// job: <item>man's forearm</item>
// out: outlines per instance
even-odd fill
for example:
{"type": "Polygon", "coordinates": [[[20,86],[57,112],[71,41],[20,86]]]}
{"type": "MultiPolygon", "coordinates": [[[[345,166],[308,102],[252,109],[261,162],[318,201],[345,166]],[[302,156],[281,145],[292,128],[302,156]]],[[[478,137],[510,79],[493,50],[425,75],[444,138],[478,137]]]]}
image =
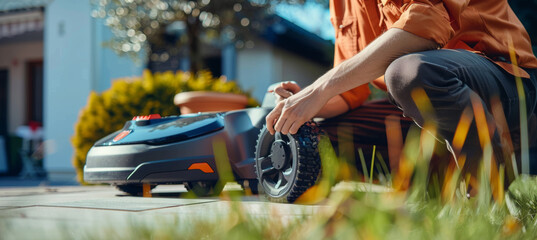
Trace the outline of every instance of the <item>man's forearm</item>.
{"type": "Polygon", "coordinates": [[[331,118],[333,117],[338,116],[350,110],[350,108],[343,98],[339,95],[335,95],[337,96],[332,97],[315,116],[321,118],[331,118]]]}
{"type": "Polygon", "coordinates": [[[423,51],[437,48],[437,44],[434,42],[409,33],[399,29],[390,29],[378,38],[358,54],[335,67],[319,78],[312,84],[296,94],[278,103],[274,109],[266,116],[267,128],[271,134],[279,131],[283,134],[291,133],[295,134],[302,124],[320,113],[322,109],[334,96],[358,86],[369,82],[383,75],[390,63],[397,58],[409,53],[423,51]]]}
{"type": "Polygon", "coordinates": [[[383,75],[391,62],[405,54],[422,51],[436,49],[438,46],[434,41],[426,39],[400,29],[390,29],[374,41],[359,53],[351,58],[343,62],[322,76],[310,86],[316,89],[325,96],[330,98],[360,85],[370,82],[383,75]]]}

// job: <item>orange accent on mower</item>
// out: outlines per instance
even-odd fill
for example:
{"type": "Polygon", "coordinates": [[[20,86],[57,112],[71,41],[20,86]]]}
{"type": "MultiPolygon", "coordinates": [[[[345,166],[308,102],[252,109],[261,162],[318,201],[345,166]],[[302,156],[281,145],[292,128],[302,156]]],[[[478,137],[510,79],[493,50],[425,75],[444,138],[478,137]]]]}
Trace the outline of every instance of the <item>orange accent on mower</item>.
{"type": "Polygon", "coordinates": [[[161,117],[161,115],[159,114],[149,114],[151,115],[141,116],[137,116],[133,117],[133,119],[131,120],[136,121],[147,120],[156,119],[160,119],[161,117]]]}
{"type": "Polygon", "coordinates": [[[200,170],[205,173],[214,173],[214,171],[210,166],[208,163],[194,163],[187,169],[190,170],[200,170]]]}
{"type": "Polygon", "coordinates": [[[113,138],[113,142],[115,142],[119,141],[128,135],[133,131],[131,130],[125,130],[121,132],[113,138]]]}

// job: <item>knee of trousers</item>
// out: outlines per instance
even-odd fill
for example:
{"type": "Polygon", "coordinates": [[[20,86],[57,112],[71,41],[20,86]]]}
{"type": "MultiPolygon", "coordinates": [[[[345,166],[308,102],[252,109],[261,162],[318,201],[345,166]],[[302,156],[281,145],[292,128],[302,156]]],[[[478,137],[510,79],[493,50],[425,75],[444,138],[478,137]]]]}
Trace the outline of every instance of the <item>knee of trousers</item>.
{"type": "Polygon", "coordinates": [[[438,89],[442,87],[442,81],[437,64],[431,63],[426,61],[427,56],[422,53],[415,53],[405,55],[395,60],[390,64],[385,73],[385,81],[389,93],[393,98],[398,106],[404,111],[405,115],[411,117],[419,124],[423,124],[423,119],[420,115],[415,102],[412,97],[412,92],[417,89],[423,89],[427,93],[432,89],[438,89]]]}
{"type": "Polygon", "coordinates": [[[407,101],[412,101],[411,94],[413,90],[421,88],[425,89],[429,87],[434,83],[429,82],[433,76],[428,76],[431,72],[430,66],[423,61],[423,55],[419,53],[408,54],[398,58],[390,64],[385,73],[385,81],[389,92],[398,104],[403,104],[407,101]]]}

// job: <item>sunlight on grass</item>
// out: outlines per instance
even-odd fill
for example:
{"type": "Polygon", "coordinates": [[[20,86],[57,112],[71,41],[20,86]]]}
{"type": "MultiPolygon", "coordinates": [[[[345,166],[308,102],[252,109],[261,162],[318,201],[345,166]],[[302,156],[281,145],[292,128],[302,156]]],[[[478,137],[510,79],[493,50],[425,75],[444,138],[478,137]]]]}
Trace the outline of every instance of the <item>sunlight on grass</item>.
{"type": "MultiPolygon", "coordinates": [[[[201,209],[199,213],[190,215],[169,215],[163,216],[149,215],[137,219],[126,218],[121,227],[111,224],[98,231],[87,231],[81,236],[77,233],[67,232],[62,235],[66,239],[289,239],[529,239],[537,238],[537,178],[519,174],[512,140],[500,100],[496,98],[491,99],[491,112],[495,120],[488,119],[481,98],[472,95],[471,107],[464,110],[458,122],[451,146],[455,157],[440,170],[432,167],[438,148],[446,148],[436,135],[437,131],[433,106],[424,90],[416,89],[411,95],[424,119],[423,126],[411,128],[403,140],[399,119],[394,116],[386,117],[386,122],[389,162],[385,162],[381,154],[374,145],[370,160],[365,157],[368,151],[354,146],[352,126],[343,125],[338,128],[338,144],[335,149],[328,136],[321,134],[318,147],[321,159],[322,173],[316,184],[299,197],[293,207],[301,210],[292,214],[282,214],[290,205],[262,202],[242,201],[242,197],[252,193],[222,192],[218,207],[201,209]],[[479,164],[469,162],[474,160],[461,153],[473,121],[477,125],[477,134],[484,153],[479,164]],[[505,148],[501,154],[507,161],[498,163],[493,151],[491,140],[496,130],[505,148]],[[348,181],[362,181],[371,184],[358,186],[348,181]],[[473,171],[466,169],[471,164],[480,168],[473,171]],[[333,187],[341,181],[345,181],[345,187],[333,187]],[[505,182],[512,183],[508,189],[504,188],[505,182]]],[[[212,145],[221,184],[234,181],[225,140],[215,140],[212,145]]],[[[520,102],[522,157],[522,173],[529,172],[528,137],[525,98],[521,78],[516,78],[520,102]]],[[[0,229],[5,230],[10,223],[0,220],[0,229]]],[[[511,42],[512,63],[517,65],[511,42]]],[[[150,193],[148,184],[144,189],[144,196],[150,193]]]]}
{"type": "MultiPolygon", "coordinates": [[[[332,191],[332,187],[341,179],[340,172],[351,172],[356,170],[340,170],[350,165],[342,164],[344,153],[338,155],[327,136],[322,135],[318,146],[322,160],[322,175],[318,183],[298,199],[299,204],[318,204],[323,207],[312,212],[312,206],[296,205],[292,207],[302,209],[292,214],[282,212],[290,205],[241,201],[242,194],[225,192],[220,197],[225,200],[212,207],[200,206],[199,211],[188,215],[172,214],[146,214],[136,218],[126,216],[121,222],[105,220],[99,230],[75,231],[65,230],[57,239],[241,239],[460,239],[531,239],[537,237],[537,179],[526,177],[517,178],[506,193],[498,191],[499,197],[493,195],[494,184],[503,183],[503,166],[499,167],[497,183],[491,179],[489,170],[496,167],[493,160],[488,170],[482,163],[479,183],[472,186],[478,187],[477,197],[467,198],[467,185],[471,179],[462,175],[459,166],[465,166],[465,157],[460,158],[449,165],[442,177],[431,177],[429,165],[434,153],[435,146],[438,142],[432,133],[436,132],[431,124],[425,124],[424,129],[414,128],[408,133],[401,150],[399,167],[390,174],[387,165],[378,152],[371,155],[376,156],[368,170],[369,177],[360,180],[380,179],[383,175],[385,191],[371,191],[371,187],[359,188],[342,188],[332,191]]],[[[213,147],[219,172],[225,181],[234,181],[230,169],[225,142],[215,140],[213,147]]],[[[7,230],[9,224],[0,220],[0,229],[7,230]]],[[[393,139],[392,143],[404,141],[402,139],[393,139]]],[[[461,116],[461,121],[468,121],[461,116]]],[[[339,148],[344,152],[350,150],[339,148]]]]}
{"type": "Polygon", "coordinates": [[[65,234],[66,239],[73,237],[85,239],[309,239],[455,239],[530,239],[537,236],[536,222],[537,204],[537,180],[533,178],[521,178],[511,187],[511,191],[506,194],[508,198],[507,204],[490,201],[484,203],[475,198],[460,197],[446,204],[434,200],[424,201],[413,201],[408,198],[412,191],[403,194],[396,192],[375,192],[343,191],[333,192],[324,205],[330,207],[312,214],[307,213],[285,217],[278,210],[282,204],[264,204],[264,211],[254,213],[236,202],[227,202],[231,207],[229,211],[218,209],[206,209],[211,216],[194,215],[188,216],[147,216],[143,219],[125,219],[125,227],[118,227],[114,224],[109,224],[106,228],[82,234],[78,233],[65,234]]]}

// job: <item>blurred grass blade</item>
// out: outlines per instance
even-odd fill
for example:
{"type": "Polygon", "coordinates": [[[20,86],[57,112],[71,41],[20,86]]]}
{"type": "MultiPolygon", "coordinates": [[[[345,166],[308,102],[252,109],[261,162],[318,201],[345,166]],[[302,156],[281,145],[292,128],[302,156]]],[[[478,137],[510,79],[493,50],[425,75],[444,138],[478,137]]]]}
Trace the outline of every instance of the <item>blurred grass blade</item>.
{"type": "Polygon", "coordinates": [[[522,80],[519,76],[520,76],[515,50],[512,38],[509,38],[508,40],[511,63],[515,66],[513,69],[515,74],[515,78],[517,90],[519,98],[520,126],[520,134],[521,152],[522,174],[529,174],[530,167],[529,158],[528,126],[527,121],[526,102],[526,98],[522,80]]]}
{"type": "Polygon", "coordinates": [[[502,146],[503,156],[505,160],[505,169],[507,180],[512,183],[518,176],[518,170],[515,155],[513,144],[510,132],[505,115],[502,104],[498,96],[496,96],[491,98],[491,107],[492,113],[494,117],[496,125],[496,129],[498,132],[502,146]]]}
{"type": "MultiPolygon", "coordinates": [[[[452,146],[456,156],[459,156],[466,139],[471,124],[473,120],[473,114],[471,108],[467,107],[468,108],[465,108],[461,116],[454,135],[452,143],[452,146]]],[[[458,166],[461,167],[463,166],[458,166]]]]}
{"type": "Polygon", "coordinates": [[[420,88],[416,88],[411,92],[411,96],[425,122],[430,122],[430,124],[434,124],[435,114],[434,109],[424,89],[420,88]]]}
{"type": "MultiPolygon", "coordinates": [[[[220,184],[223,188],[227,182],[231,182],[235,181],[235,179],[230,165],[229,160],[226,143],[223,139],[219,138],[215,138],[212,143],[213,151],[219,179],[217,184],[220,184]]],[[[230,194],[229,198],[230,197],[235,200],[238,200],[239,196],[236,196],[236,194],[230,194]]],[[[229,194],[226,192],[222,192],[222,194],[229,194]]]]}
{"type": "Polygon", "coordinates": [[[378,153],[376,154],[381,167],[384,173],[385,178],[386,176],[387,186],[389,187],[393,186],[391,173],[389,170],[381,153],[380,152],[376,152],[378,153]]]}
{"type": "Polygon", "coordinates": [[[387,141],[388,151],[389,156],[388,157],[391,171],[394,171],[398,169],[399,163],[401,159],[401,155],[403,147],[403,137],[400,122],[400,118],[397,116],[391,115],[386,117],[385,121],[387,141]]]}
{"type": "MultiPolygon", "coordinates": [[[[459,168],[455,162],[450,162],[446,171],[441,192],[441,196],[444,201],[447,202],[452,202],[455,200],[454,197],[457,190],[457,186],[460,181],[461,168],[459,168]]],[[[464,163],[466,159],[466,158],[465,154],[458,159],[459,163],[464,163]]]]}
{"type": "Polygon", "coordinates": [[[485,113],[484,107],[480,97],[476,94],[474,92],[471,96],[471,102],[476,122],[477,132],[478,130],[478,135],[482,149],[486,149],[486,145],[490,145],[491,140],[489,131],[489,127],[485,113]]]}
{"type": "Polygon", "coordinates": [[[353,129],[350,124],[339,124],[337,130],[338,142],[338,158],[340,163],[339,168],[338,174],[339,174],[338,178],[345,180],[351,180],[356,178],[357,176],[355,164],[355,155],[354,140],[353,129]]]}
{"type": "Polygon", "coordinates": [[[482,181],[488,180],[487,184],[483,186],[483,182],[481,182],[481,191],[486,187],[491,189],[488,189],[495,199],[499,199],[500,190],[497,184],[499,181],[498,179],[499,175],[491,141],[490,133],[491,129],[489,127],[485,113],[484,107],[480,97],[475,94],[471,96],[472,105],[476,122],[478,134],[481,146],[483,150],[482,160],[483,162],[483,168],[481,172],[482,176],[481,181],[482,181]]]}
{"type": "Polygon", "coordinates": [[[365,159],[362,148],[360,148],[358,149],[360,161],[362,166],[362,169],[364,176],[365,179],[369,179],[369,175],[368,170],[367,168],[365,159]]]}
{"type": "Polygon", "coordinates": [[[398,167],[395,171],[393,178],[393,186],[395,190],[400,191],[405,191],[409,189],[411,179],[415,169],[416,160],[418,156],[418,151],[416,151],[419,147],[419,138],[420,128],[416,126],[413,126],[409,129],[398,167]]]}
{"type": "Polygon", "coordinates": [[[376,145],[373,145],[373,150],[371,158],[371,166],[369,182],[371,184],[373,181],[373,172],[374,162],[376,149],[376,145]]]}

